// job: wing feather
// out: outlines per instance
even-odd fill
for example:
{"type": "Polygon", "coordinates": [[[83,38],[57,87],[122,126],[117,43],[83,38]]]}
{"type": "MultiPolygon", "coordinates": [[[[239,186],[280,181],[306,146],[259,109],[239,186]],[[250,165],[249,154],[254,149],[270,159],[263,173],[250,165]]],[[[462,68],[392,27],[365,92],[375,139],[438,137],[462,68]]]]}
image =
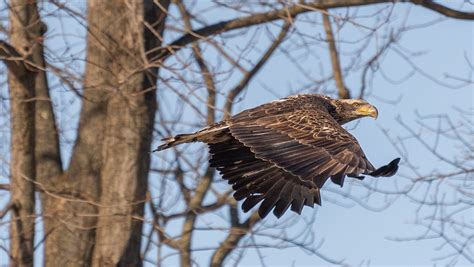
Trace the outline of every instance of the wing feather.
{"type": "Polygon", "coordinates": [[[301,212],[304,206],[305,200],[302,193],[302,186],[295,186],[293,189],[291,196],[292,200],[293,199],[291,203],[291,210],[299,214],[301,214],[301,212]]]}
{"type": "Polygon", "coordinates": [[[259,208],[259,216],[262,218],[266,217],[268,214],[280,199],[280,195],[284,186],[284,185],[288,182],[283,179],[281,179],[272,184],[271,186],[267,191],[266,197],[262,203],[259,208]]]}
{"type": "Polygon", "coordinates": [[[278,218],[280,218],[286,211],[290,206],[292,202],[293,198],[292,197],[292,192],[294,188],[297,188],[297,186],[293,186],[292,183],[289,182],[288,181],[282,189],[280,194],[280,198],[276,204],[275,203],[275,208],[273,211],[274,215],[278,218]]]}
{"type": "Polygon", "coordinates": [[[314,202],[315,197],[308,189],[304,197],[301,191],[307,187],[313,188],[307,183],[303,183],[301,179],[286,171],[273,163],[257,158],[250,149],[231,137],[227,141],[220,143],[210,144],[211,159],[210,160],[211,166],[215,167],[232,186],[235,191],[234,196],[235,200],[243,200],[242,207],[243,211],[247,212],[261,202],[259,210],[259,215],[263,218],[275,207],[274,213],[278,218],[283,215],[290,205],[294,206],[293,210],[300,213],[304,203],[314,202]]]}

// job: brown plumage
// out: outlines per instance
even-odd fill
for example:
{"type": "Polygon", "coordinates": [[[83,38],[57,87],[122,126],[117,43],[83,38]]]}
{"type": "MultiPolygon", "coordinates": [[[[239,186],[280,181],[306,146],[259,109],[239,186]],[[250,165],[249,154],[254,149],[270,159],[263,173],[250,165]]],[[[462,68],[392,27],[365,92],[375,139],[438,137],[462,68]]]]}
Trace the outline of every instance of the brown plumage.
{"type": "Polygon", "coordinates": [[[342,186],[346,176],[362,179],[364,174],[376,177],[394,175],[398,169],[399,158],[377,169],[369,162],[356,139],[340,125],[365,116],[378,117],[377,109],[365,101],[357,99],[339,100],[316,94],[304,94],[277,100],[242,112],[229,119],[205,128],[195,133],[178,135],[172,138],[164,139],[165,143],[154,151],[162,150],[183,143],[198,141],[208,143],[211,152],[210,164],[218,170],[235,191],[234,196],[236,200],[243,200],[242,209],[246,212],[261,202],[258,213],[262,219],[273,209],[274,216],[280,218],[291,206],[291,210],[300,214],[304,205],[312,207],[316,204],[321,204],[320,189],[329,178],[335,183],[342,186]]]}

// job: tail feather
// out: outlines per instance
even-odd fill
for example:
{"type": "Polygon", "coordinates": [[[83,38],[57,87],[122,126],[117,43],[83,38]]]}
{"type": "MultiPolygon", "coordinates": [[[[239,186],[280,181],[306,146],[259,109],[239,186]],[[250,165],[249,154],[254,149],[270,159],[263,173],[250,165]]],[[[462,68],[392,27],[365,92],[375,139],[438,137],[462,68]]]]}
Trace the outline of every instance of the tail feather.
{"type": "Polygon", "coordinates": [[[155,152],[164,150],[175,146],[184,143],[192,142],[197,141],[196,138],[196,134],[194,133],[192,134],[181,134],[174,136],[176,137],[170,137],[164,138],[160,141],[163,141],[164,143],[160,145],[154,150],[151,152],[155,152]]]}
{"type": "Polygon", "coordinates": [[[188,134],[180,134],[175,136],[162,139],[165,142],[159,146],[151,152],[161,151],[180,144],[199,141],[206,143],[220,142],[229,138],[228,133],[226,121],[220,122],[202,129],[194,133],[188,134]]]}

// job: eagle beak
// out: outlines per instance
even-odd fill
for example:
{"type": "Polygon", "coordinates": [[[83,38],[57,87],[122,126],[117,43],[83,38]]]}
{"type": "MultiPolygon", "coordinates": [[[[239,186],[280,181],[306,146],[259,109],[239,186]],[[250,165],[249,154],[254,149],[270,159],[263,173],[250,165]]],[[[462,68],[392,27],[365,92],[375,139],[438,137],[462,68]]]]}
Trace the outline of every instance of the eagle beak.
{"type": "Polygon", "coordinates": [[[377,119],[378,115],[378,110],[373,106],[368,104],[360,107],[356,110],[356,114],[363,116],[369,116],[375,119],[377,119]]]}

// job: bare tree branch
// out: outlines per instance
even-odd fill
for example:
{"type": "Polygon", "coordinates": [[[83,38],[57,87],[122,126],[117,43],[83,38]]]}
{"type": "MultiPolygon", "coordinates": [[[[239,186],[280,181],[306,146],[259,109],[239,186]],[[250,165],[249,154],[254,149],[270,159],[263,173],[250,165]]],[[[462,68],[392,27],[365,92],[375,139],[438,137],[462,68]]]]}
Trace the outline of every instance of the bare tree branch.
{"type": "Polygon", "coordinates": [[[265,64],[268,60],[285,38],[292,24],[291,20],[287,20],[283,26],[277,38],[273,42],[260,59],[250,71],[245,72],[244,76],[236,86],[232,89],[231,89],[227,95],[226,100],[224,107],[224,119],[230,118],[232,109],[235,99],[247,86],[251,80],[265,64]]]}
{"type": "Polygon", "coordinates": [[[14,75],[21,76],[25,73],[33,69],[33,68],[29,62],[31,61],[25,59],[14,47],[4,40],[0,40],[0,59],[6,64],[8,68],[14,75]]]}
{"type": "MultiPolygon", "coordinates": [[[[210,125],[215,122],[215,112],[216,92],[216,88],[213,77],[202,55],[202,52],[198,44],[195,41],[192,45],[192,48],[195,59],[201,71],[202,76],[208,91],[207,106],[207,124],[210,125]]],[[[188,32],[192,32],[192,27],[190,17],[190,15],[186,9],[182,1],[175,1],[179,9],[185,25],[185,30],[188,32]]]]}
{"type": "Polygon", "coordinates": [[[430,9],[443,15],[449,17],[458,19],[469,20],[474,20],[474,12],[464,12],[452,9],[435,2],[431,0],[411,0],[410,2],[424,7],[430,9]]]}
{"type": "Polygon", "coordinates": [[[10,185],[8,184],[0,184],[0,190],[9,191],[10,189],[10,185]]]}
{"type": "Polygon", "coordinates": [[[150,198],[149,203],[149,204],[153,214],[153,225],[155,230],[157,231],[160,242],[173,248],[179,250],[181,249],[180,244],[177,240],[171,239],[166,233],[162,227],[159,221],[160,215],[161,215],[157,210],[150,198]]]}
{"type": "Polygon", "coordinates": [[[292,6],[268,12],[255,14],[245,17],[221,22],[201,28],[186,34],[169,44],[157,57],[154,61],[159,62],[176,52],[188,44],[196,41],[203,40],[209,36],[222,33],[233,30],[265,23],[276,20],[283,19],[290,17],[295,17],[296,15],[320,9],[325,9],[341,7],[349,7],[367,5],[378,3],[392,2],[388,0],[344,0],[340,1],[332,0],[324,0],[301,4],[296,4],[292,6]]]}
{"type": "Polygon", "coordinates": [[[251,214],[251,215],[244,223],[240,223],[234,222],[232,226],[229,231],[229,233],[225,239],[221,244],[215,251],[211,259],[211,266],[216,267],[223,266],[224,261],[229,254],[236,248],[240,240],[248,234],[254,225],[262,219],[259,216],[257,210],[251,214]]]}
{"type": "Polygon", "coordinates": [[[373,67],[373,65],[377,63],[377,61],[388,49],[393,43],[396,39],[396,36],[395,38],[391,32],[389,40],[378,50],[376,54],[369,59],[365,65],[365,66],[362,71],[361,78],[361,86],[359,90],[359,94],[358,98],[362,99],[365,95],[365,91],[367,86],[367,76],[369,69],[373,67]]]}
{"type": "Polygon", "coordinates": [[[216,169],[208,167],[206,172],[204,176],[200,178],[200,181],[191,200],[188,205],[189,210],[186,216],[182,231],[182,236],[180,240],[182,249],[182,253],[180,255],[181,266],[191,266],[191,253],[192,249],[191,246],[192,236],[194,231],[194,227],[197,216],[197,213],[194,212],[194,209],[200,209],[203,200],[210,186],[216,169]]]}
{"type": "Polygon", "coordinates": [[[10,210],[12,208],[12,204],[13,203],[9,202],[4,206],[4,208],[0,210],[0,220],[3,219],[4,215],[5,217],[6,215],[10,210]]]}
{"type": "Polygon", "coordinates": [[[346,99],[351,98],[349,90],[345,87],[343,76],[340,65],[340,62],[337,50],[333,33],[329,16],[327,13],[322,13],[324,27],[326,34],[330,55],[332,65],[334,80],[335,80],[338,91],[339,98],[346,99]]]}

